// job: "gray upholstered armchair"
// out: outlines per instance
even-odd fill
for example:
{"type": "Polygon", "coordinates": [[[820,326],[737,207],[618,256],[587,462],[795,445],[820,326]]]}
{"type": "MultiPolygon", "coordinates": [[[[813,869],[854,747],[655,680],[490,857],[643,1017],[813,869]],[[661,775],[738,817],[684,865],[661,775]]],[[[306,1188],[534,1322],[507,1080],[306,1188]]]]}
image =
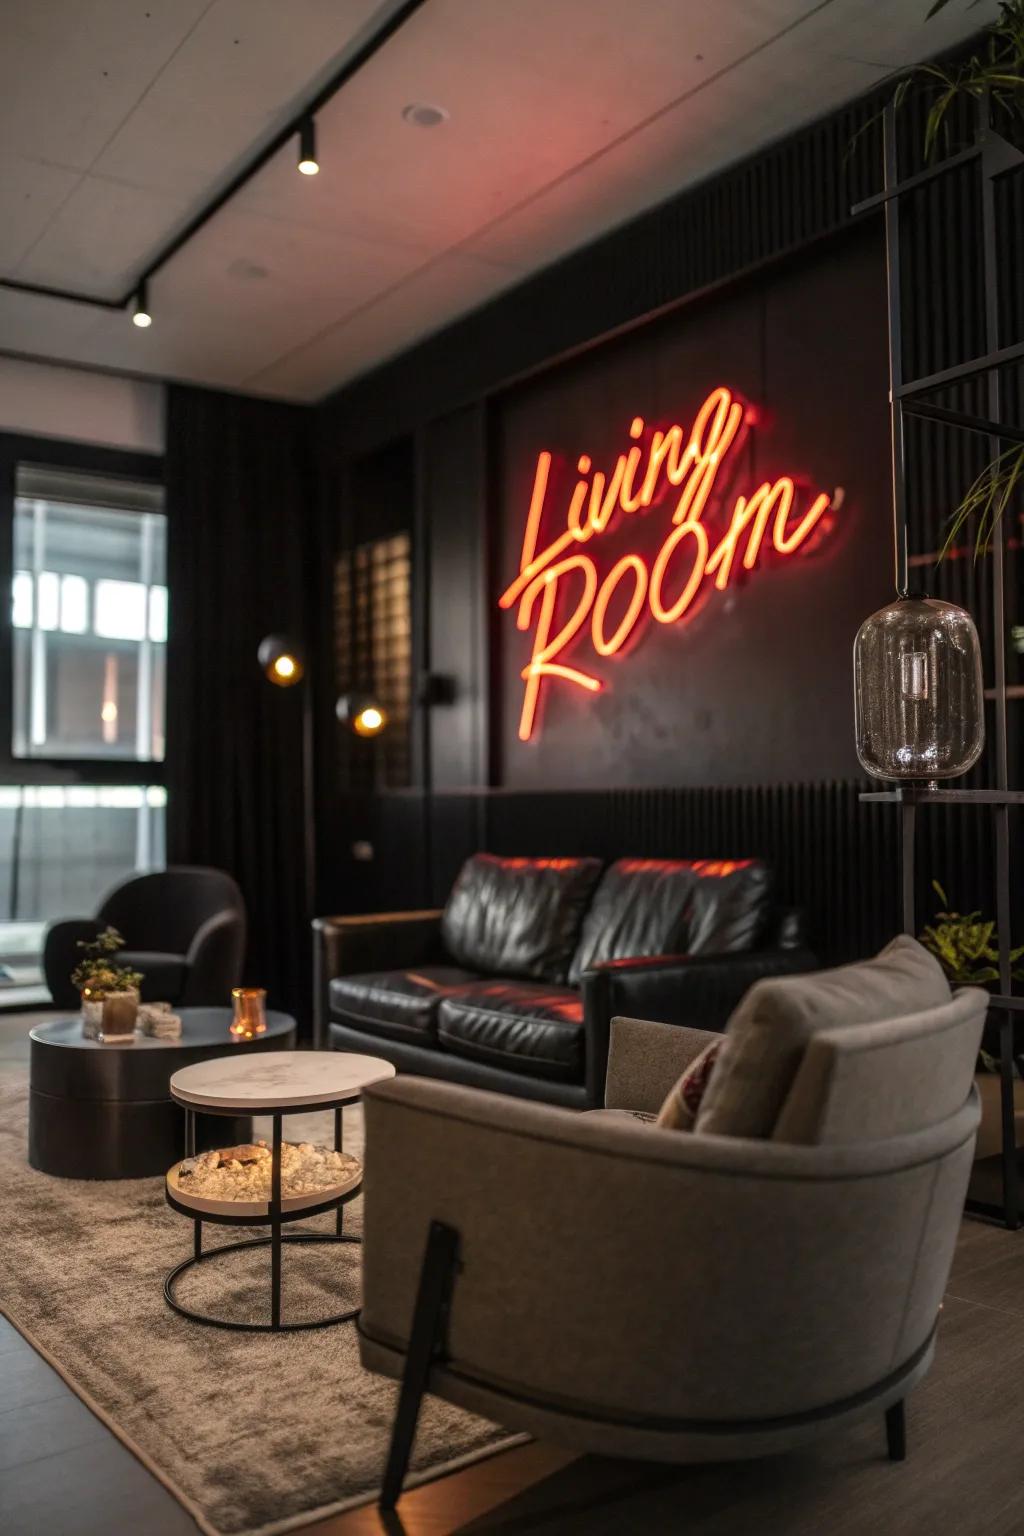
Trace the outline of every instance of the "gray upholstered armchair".
{"type": "Polygon", "coordinates": [[[387,1508],[400,1494],[423,1389],[509,1427],[592,1452],[668,1461],[719,1460],[782,1451],[874,1412],[885,1413],[890,1457],[904,1455],[903,1400],[929,1368],[972,1157],[979,1110],[972,1075],[987,999],[971,989],[950,998],[910,1016],[817,1029],[790,1063],[774,1129],[759,1139],[657,1128],[622,1110],[655,1112],[683,1068],[709,1042],[707,1033],[632,1020],[615,1019],[607,1084],[607,1110],[583,1114],[405,1076],[366,1093],[365,1301],[359,1327],[364,1365],[404,1380],[381,1500],[387,1508]]]}

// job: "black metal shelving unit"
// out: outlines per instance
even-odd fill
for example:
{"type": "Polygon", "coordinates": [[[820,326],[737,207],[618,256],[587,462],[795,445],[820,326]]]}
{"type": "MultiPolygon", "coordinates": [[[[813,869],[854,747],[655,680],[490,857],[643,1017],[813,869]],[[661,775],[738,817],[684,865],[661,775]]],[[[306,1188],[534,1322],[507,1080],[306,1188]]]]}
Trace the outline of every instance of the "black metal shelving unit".
{"type": "MultiPolygon", "coordinates": [[[[854,215],[883,207],[885,219],[896,588],[902,596],[908,592],[908,527],[906,483],[905,418],[915,416],[987,438],[992,459],[1006,442],[1024,442],[1024,428],[1002,421],[1000,367],[1024,360],[1024,342],[1000,348],[995,180],[1024,163],[1024,156],[993,129],[988,100],[979,100],[973,145],[901,181],[899,175],[895,104],[889,103],[883,114],[884,183],[881,193],[854,206],[854,215]],[[910,381],[903,377],[903,300],[900,265],[900,201],[905,195],[965,165],[977,162],[981,172],[981,224],[985,309],[985,353],[968,361],[910,381]],[[985,416],[950,409],[924,398],[936,390],[984,375],[987,379],[985,416]]],[[[999,990],[991,999],[989,1014],[998,1024],[1000,1077],[1002,1199],[998,1205],[971,1199],[967,1207],[972,1214],[999,1219],[1012,1231],[1021,1227],[1020,1184],[1014,1109],[1015,1015],[1024,1010],[1024,997],[1012,993],[1011,959],[1010,808],[1024,805],[1024,791],[1009,788],[1007,732],[1005,533],[1000,523],[992,537],[992,603],[994,654],[994,740],[990,745],[993,788],[958,789],[903,786],[861,794],[862,801],[892,803],[899,807],[903,927],[911,935],[917,932],[915,904],[915,841],[918,811],[936,805],[989,807],[993,818],[997,926],[999,937],[999,990]]]]}

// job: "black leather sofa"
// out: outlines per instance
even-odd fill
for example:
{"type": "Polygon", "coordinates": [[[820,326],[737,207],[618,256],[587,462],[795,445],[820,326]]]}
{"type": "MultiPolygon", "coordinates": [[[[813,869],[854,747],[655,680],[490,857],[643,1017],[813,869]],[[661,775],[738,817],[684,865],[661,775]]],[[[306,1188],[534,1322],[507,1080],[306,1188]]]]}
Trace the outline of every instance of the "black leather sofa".
{"type": "Polygon", "coordinates": [[[815,968],[815,958],[804,946],[799,914],[772,907],[769,870],[759,860],[620,860],[605,868],[598,859],[528,859],[476,854],[462,868],[444,910],[316,919],[314,925],[316,1041],[338,1049],[382,1056],[401,1070],[579,1108],[602,1104],[611,1018],[617,1015],[641,1017],[718,1030],[751,983],[763,976],[815,968]]]}

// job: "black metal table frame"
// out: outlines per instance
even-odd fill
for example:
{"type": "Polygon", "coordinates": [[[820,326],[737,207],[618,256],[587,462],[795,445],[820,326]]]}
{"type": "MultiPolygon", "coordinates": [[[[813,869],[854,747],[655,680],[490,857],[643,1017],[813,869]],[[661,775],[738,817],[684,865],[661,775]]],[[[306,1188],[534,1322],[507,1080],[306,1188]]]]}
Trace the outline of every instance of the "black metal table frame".
{"type": "MultiPolygon", "coordinates": [[[[281,1256],[284,1243],[360,1244],[361,1238],[343,1232],[343,1207],[361,1192],[362,1180],[343,1194],[293,1212],[283,1210],[281,1180],[282,1123],[285,1115],[334,1110],[334,1151],[342,1151],[343,1107],[359,1100],[358,1091],[340,1101],[335,1097],[323,1102],[252,1107],[251,1114],[272,1116],[273,1126],[271,1194],[266,1215],[201,1214],[178,1199],[165,1187],[167,1205],[194,1222],[194,1250],[192,1256],[175,1266],[164,1279],[164,1297],[171,1308],[190,1321],[234,1331],[277,1332],[309,1330],[351,1321],[358,1315],[359,1307],[323,1318],[292,1322],[281,1321],[281,1256]],[[174,1296],[174,1283],[183,1272],[213,1258],[261,1246],[271,1247],[271,1322],[245,1322],[219,1318],[183,1306],[174,1296]],[[250,1238],[203,1250],[201,1229],[204,1221],[219,1225],[272,1228],[269,1237],[250,1238]],[[281,1232],[284,1224],[309,1218],[335,1209],[336,1223],[335,1233],[281,1232]]],[[[234,1118],[241,1114],[237,1106],[226,1107],[195,1104],[178,1097],[171,1088],[171,1098],[186,1111],[186,1156],[195,1156],[195,1129],[197,1113],[234,1118]]]]}

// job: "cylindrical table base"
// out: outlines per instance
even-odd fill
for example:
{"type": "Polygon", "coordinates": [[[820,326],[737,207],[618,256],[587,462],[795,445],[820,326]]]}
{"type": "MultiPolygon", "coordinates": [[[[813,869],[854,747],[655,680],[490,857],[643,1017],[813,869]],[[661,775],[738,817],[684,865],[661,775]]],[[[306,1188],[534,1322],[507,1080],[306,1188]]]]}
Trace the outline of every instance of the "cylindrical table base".
{"type": "MultiPolygon", "coordinates": [[[[31,1167],[55,1177],[106,1180],[150,1177],[163,1174],[176,1157],[180,1157],[185,1133],[185,1114],[179,1106],[168,1100],[146,1101],[106,1101],[59,1097],[30,1089],[28,1159],[31,1167]]],[[[198,1151],[252,1140],[252,1118],[242,1116],[226,1119],[199,1115],[196,1138],[198,1151]]]]}

